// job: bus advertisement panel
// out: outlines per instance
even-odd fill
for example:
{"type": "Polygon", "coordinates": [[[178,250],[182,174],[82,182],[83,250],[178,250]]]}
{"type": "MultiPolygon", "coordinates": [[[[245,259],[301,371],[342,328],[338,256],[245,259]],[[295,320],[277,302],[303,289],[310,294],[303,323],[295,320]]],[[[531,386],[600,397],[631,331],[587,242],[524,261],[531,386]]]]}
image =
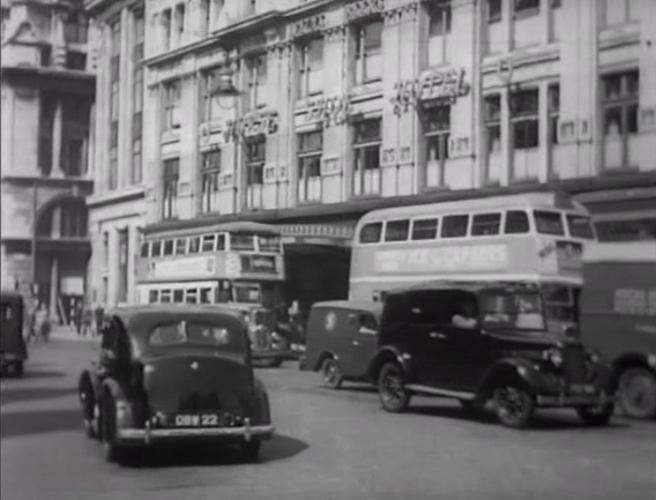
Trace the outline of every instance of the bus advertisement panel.
{"type": "Polygon", "coordinates": [[[582,284],[582,255],[585,244],[595,238],[589,215],[584,207],[564,195],[553,193],[532,193],[528,194],[401,207],[373,211],[365,215],[358,223],[352,250],[350,282],[350,298],[356,300],[380,300],[388,289],[436,279],[469,280],[524,281],[541,282],[548,311],[555,320],[575,321],[578,290],[582,284]]]}

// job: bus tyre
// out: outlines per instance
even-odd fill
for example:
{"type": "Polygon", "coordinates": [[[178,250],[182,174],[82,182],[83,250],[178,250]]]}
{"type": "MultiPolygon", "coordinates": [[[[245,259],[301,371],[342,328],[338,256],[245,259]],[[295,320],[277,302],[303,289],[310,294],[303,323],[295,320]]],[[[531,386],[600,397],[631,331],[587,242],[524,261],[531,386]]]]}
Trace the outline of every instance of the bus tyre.
{"type": "Polygon", "coordinates": [[[343,378],[337,362],[334,358],[330,357],[325,359],[322,364],[321,371],[322,375],[322,379],[324,386],[334,389],[338,389],[342,385],[343,378]]]}
{"type": "Polygon", "coordinates": [[[378,380],[378,393],[383,409],[392,413],[399,413],[405,411],[409,405],[410,397],[410,393],[404,388],[404,376],[402,368],[396,362],[387,362],[382,367],[379,373],[378,380]]]}
{"type": "Polygon", "coordinates": [[[618,387],[619,403],[625,415],[634,418],[647,419],[656,417],[656,376],[646,368],[642,367],[631,367],[623,371],[620,376],[618,387]]]}
{"type": "Polygon", "coordinates": [[[512,428],[525,428],[529,423],[535,408],[535,401],[533,397],[520,382],[510,382],[499,384],[494,391],[495,410],[497,418],[502,425],[512,428]]]}
{"type": "Polygon", "coordinates": [[[578,415],[585,424],[595,426],[603,426],[608,424],[614,411],[614,403],[607,403],[600,407],[592,406],[588,406],[578,407],[577,410],[578,415]]]}

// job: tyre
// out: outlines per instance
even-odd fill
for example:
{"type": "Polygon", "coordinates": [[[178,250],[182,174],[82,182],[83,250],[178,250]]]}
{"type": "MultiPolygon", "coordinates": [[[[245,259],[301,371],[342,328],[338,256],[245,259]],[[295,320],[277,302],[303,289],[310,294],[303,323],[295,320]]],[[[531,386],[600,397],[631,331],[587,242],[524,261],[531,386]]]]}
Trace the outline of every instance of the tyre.
{"type": "Polygon", "coordinates": [[[341,385],[343,381],[343,378],[337,362],[334,358],[328,358],[323,361],[321,369],[322,379],[323,385],[330,388],[334,389],[338,389],[341,385]]]}
{"type": "Polygon", "coordinates": [[[577,407],[577,412],[582,421],[587,425],[600,426],[607,425],[614,411],[614,403],[608,403],[599,408],[593,406],[577,407]]]}
{"type": "Polygon", "coordinates": [[[253,462],[258,460],[261,447],[261,441],[257,440],[247,441],[241,443],[241,452],[242,456],[246,461],[253,462]]]}
{"type": "Polygon", "coordinates": [[[656,376],[650,371],[643,367],[633,367],[625,370],[620,375],[618,387],[619,404],[625,415],[634,418],[647,419],[656,417],[656,376]]]}
{"type": "Polygon", "coordinates": [[[459,402],[463,410],[469,413],[476,413],[482,410],[482,406],[477,402],[473,400],[459,400],[459,402]]]}
{"type": "Polygon", "coordinates": [[[495,410],[497,418],[502,425],[511,428],[523,428],[527,426],[533,414],[535,407],[535,401],[533,397],[521,383],[515,382],[502,383],[494,389],[494,394],[495,410]]]}
{"type": "Polygon", "coordinates": [[[122,449],[116,441],[115,403],[112,397],[107,397],[103,405],[101,412],[101,440],[103,451],[103,456],[107,462],[119,462],[122,457],[122,449]]]}
{"type": "Polygon", "coordinates": [[[24,372],[24,365],[23,361],[19,361],[14,364],[13,369],[13,375],[17,377],[22,377],[24,372]]]}
{"type": "Polygon", "coordinates": [[[410,394],[404,387],[404,376],[402,368],[396,363],[389,362],[384,364],[379,373],[378,380],[378,393],[383,409],[389,412],[396,413],[400,413],[407,409],[410,399],[410,394]]]}
{"type": "Polygon", "coordinates": [[[279,368],[282,364],[282,358],[272,358],[269,362],[268,366],[274,368],[279,368]]]}

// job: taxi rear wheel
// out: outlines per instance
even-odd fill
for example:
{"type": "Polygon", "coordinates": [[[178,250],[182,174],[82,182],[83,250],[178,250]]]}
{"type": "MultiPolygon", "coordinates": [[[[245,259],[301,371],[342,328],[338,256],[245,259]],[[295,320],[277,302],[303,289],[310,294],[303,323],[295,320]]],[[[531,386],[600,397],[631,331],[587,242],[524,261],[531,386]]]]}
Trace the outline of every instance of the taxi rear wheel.
{"type": "Polygon", "coordinates": [[[626,415],[630,417],[644,419],[654,418],[656,415],[656,376],[646,368],[642,367],[633,367],[623,371],[620,376],[618,389],[620,406],[626,415]]]}
{"type": "Polygon", "coordinates": [[[342,385],[343,378],[337,362],[334,358],[326,358],[322,364],[321,372],[322,374],[322,379],[324,386],[334,389],[338,389],[342,385]]]}
{"type": "Polygon", "coordinates": [[[115,417],[116,411],[114,399],[108,396],[107,395],[103,404],[101,419],[101,439],[104,457],[107,462],[118,462],[122,457],[122,448],[116,443],[116,422],[115,417]]]}

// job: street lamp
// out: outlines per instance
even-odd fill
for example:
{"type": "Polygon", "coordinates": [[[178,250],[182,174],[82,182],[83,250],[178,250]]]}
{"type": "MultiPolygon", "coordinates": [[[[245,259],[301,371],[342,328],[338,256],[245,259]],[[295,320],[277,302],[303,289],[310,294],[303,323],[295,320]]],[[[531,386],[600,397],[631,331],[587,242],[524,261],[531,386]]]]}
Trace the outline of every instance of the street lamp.
{"type": "Polygon", "coordinates": [[[228,67],[223,67],[218,72],[216,85],[211,93],[213,95],[218,97],[218,103],[220,107],[226,110],[232,110],[235,106],[235,102],[233,99],[240,96],[241,92],[236,88],[233,82],[233,71],[228,67]],[[229,104],[224,103],[226,98],[227,98],[229,104]]]}

